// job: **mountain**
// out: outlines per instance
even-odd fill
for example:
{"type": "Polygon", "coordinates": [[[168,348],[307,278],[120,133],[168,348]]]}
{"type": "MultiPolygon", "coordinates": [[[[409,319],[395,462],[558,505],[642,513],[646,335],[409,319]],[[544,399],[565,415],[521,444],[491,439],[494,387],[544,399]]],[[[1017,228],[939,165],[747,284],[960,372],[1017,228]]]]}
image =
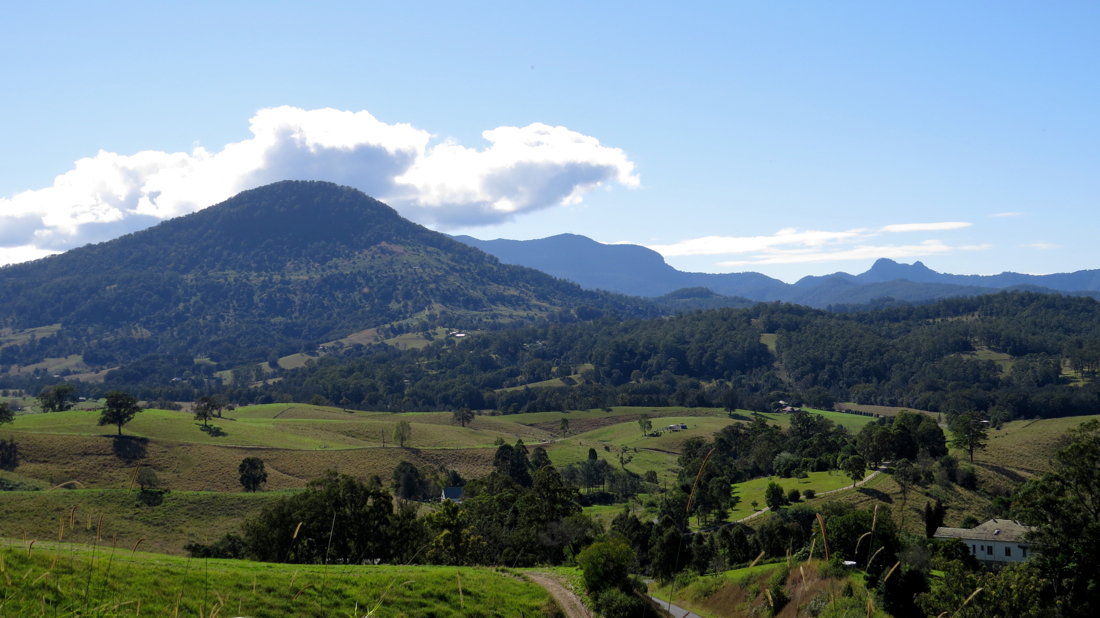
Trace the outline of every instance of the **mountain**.
{"type": "Polygon", "coordinates": [[[151,353],[208,358],[223,365],[287,355],[365,329],[406,321],[407,328],[448,327],[491,328],[552,317],[561,320],[576,319],[573,309],[590,318],[609,310],[628,316],[656,315],[659,311],[649,302],[592,291],[528,268],[503,264],[492,256],[402,218],[396,211],[356,190],[328,183],[287,181],[244,192],[223,203],[111,241],[0,269],[0,335],[0,365],[26,365],[48,357],[81,356],[86,366],[111,366],[151,353]],[[12,339],[22,328],[61,325],[47,336],[12,339]]]}
{"type": "Polygon", "coordinates": [[[495,256],[505,263],[528,266],[577,283],[587,289],[599,289],[637,296],[660,297],[685,288],[706,288],[722,297],[709,299],[699,307],[742,306],[745,301],[782,301],[821,307],[837,304],[860,304],[886,297],[909,302],[925,302],[941,298],[986,294],[1006,290],[1083,293],[1094,296],[1100,288],[1100,270],[1085,270],[1067,274],[1033,275],[1006,272],[998,275],[956,275],[935,272],[920,262],[902,264],[886,258],[877,260],[869,271],[856,275],[840,272],[822,276],[806,276],[793,285],[755,272],[719,274],[682,272],[667,264],[661,255],[645,247],[634,245],[606,245],[580,235],[564,234],[541,239],[524,241],[506,240],[480,240],[467,236],[455,236],[459,240],[495,256]]]}

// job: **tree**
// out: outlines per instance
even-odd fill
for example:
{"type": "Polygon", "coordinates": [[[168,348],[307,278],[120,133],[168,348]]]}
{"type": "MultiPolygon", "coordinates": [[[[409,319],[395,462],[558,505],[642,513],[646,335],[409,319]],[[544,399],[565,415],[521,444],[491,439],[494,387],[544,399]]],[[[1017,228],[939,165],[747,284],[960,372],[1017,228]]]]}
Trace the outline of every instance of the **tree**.
{"type": "Polygon", "coordinates": [[[53,386],[44,388],[37,397],[41,407],[44,412],[48,412],[65,411],[70,409],[75,398],[77,390],[74,386],[67,384],[58,384],[53,386]]]}
{"type": "Polygon", "coordinates": [[[903,499],[902,514],[900,525],[904,529],[904,522],[907,509],[907,500],[908,494],[913,485],[918,483],[921,478],[921,472],[908,459],[902,459],[895,464],[894,479],[901,491],[903,499]]]}
{"type": "Polygon", "coordinates": [[[853,487],[857,481],[863,480],[865,471],[867,466],[865,460],[860,455],[854,455],[843,460],[840,468],[849,478],[853,480],[853,487]]]}
{"type": "Polygon", "coordinates": [[[122,427],[133,419],[142,409],[138,404],[138,400],[128,393],[121,391],[109,391],[105,397],[106,402],[98,420],[98,426],[116,425],[118,429],[118,435],[122,435],[121,431],[122,427]]]}
{"type": "Polygon", "coordinates": [[[765,502],[771,510],[776,511],[785,504],[786,498],[783,487],[775,482],[770,482],[765,491],[765,502]]]}
{"type": "Polygon", "coordinates": [[[1029,561],[1037,565],[1042,575],[1051,581],[1063,616],[1100,616],[1100,421],[1090,420],[1067,432],[1068,444],[1056,452],[1052,464],[1052,471],[1024,484],[1014,498],[1015,512],[1021,520],[1035,527],[1026,537],[1030,544],[1042,549],[1029,561]]]}
{"type": "Polygon", "coordinates": [[[203,421],[204,427],[208,427],[208,423],[209,419],[214,417],[215,411],[215,404],[211,398],[203,396],[198,399],[193,406],[194,419],[203,421]]]}
{"type": "Polygon", "coordinates": [[[925,511],[925,529],[927,538],[932,538],[938,528],[943,526],[945,514],[943,505],[940,499],[937,498],[934,506],[931,502],[926,502],[925,511]]]}
{"type": "Polygon", "coordinates": [[[530,460],[531,468],[537,471],[543,468],[551,465],[551,461],[548,456],[544,448],[540,446],[538,446],[533,449],[530,460]]]}
{"type": "Polygon", "coordinates": [[[240,484],[244,487],[246,491],[252,492],[259,491],[266,483],[268,477],[265,468],[264,461],[258,457],[247,457],[241,461],[238,469],[240,484]]]}
{"type": "Polygon", "coordinates": [[[563,436],[567,436],[569,432],[569,422],[567,418],[562,418],[559,425],[559,430],[562,432],[563,436]]]}
{"type": "Polygon", "coordinates": [[[8,402],[0,402],[0,425],[8,423],[13,423],[14,419],[14,413],[8,402]]]}
{"type": "Polygon", "coordinates": [[[137,473],[136,480],[142,492],[159,487],[159,478],[154,469],[147,466],[142,466],[137,473]]]}
{"type": "Polygon", "coordinates": [[[987,421],[982,420],[978,414],[973,412],[969,412],[960,415],[951,423],[950,427],[953,437],[950,443],[953,447],[964,450],[968,453],[971,463],[973,463],[975,450],[985,450],[988,440],[987,421]]]}
{"type": "Polygon", "coordinates": [[[731,415],[736,411],[739,401],[737,391],[731,386],[724,391],[720,397],[720,401],[725,411],[731,415]]]}
{"type": "Polygon", "coordinates": [[[392,473],[394,492],[397,497],[409,500],[414,500],[422,497],[424,484],[422,476],[419,470],[412,464],[406,461],[401,461],[392,473]]]}
{"type": "Polygon", "coordinates": [[[624,587],[628,580],[629,575],[635,561],[635,555],[632,549],[624,542],[617,538],[595,542],[579,554],[576,559],[577,565],[581,568],[583,581],[588,592],[595,593],[611,588],[624,587]]]}
{"type": "Polygon", "coordinates": [[[434,536],[432,540],[429,556],[434,562],[457,566],[467,564],[469,554],[483,543],[468,524],[466,514],[459,505],[449,500],[444,500],[437,510],[424,517],[425,524],[434,536]]]}
{"type": "Polygon", "coordinates": [[[639,416],[639,417],[637,422],[642,432],[643,437],[649,434],[652,429],[652,423],[648,414],[643,414],[639,416]]]}
{"type": "Polygon", "coordinates": [[[394,430],[393,435],[393,439],[398,442],[400,447],[404,448],[406,442],[411,440],[411,427],[409,423],[405,421],[399,421],[394,430]]]}
{"type": "Polygon", "coordinates": [[[474,412],[469,408],[464,407],[455,410],[453,413],[453,420],[459,422],[463,428],[474,419],[474,412]]]}

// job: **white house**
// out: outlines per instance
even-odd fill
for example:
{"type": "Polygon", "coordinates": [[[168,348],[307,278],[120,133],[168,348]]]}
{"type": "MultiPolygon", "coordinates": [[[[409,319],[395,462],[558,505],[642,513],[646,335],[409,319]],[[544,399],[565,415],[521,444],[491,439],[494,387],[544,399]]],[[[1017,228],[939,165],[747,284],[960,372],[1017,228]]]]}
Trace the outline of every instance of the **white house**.
{"type": "Polygon", "coordinates": [[[677,431],[685,430],[688,428],[687,424],[679,423],[677,424],[673,424],[666,427],[666,431],[679,432],[677,431]]]}
{"type": "Polygon", "coordinates": [[[983,562],[992,563],[1001,563],[1024,562],[1028,557],[1029,547],[1023,536],[1032,529],[1013,520],[1001,519],[992,519],[972,529],[940,527],[935,531],[934,538],[939,540],[960,539],[970,547],[972,555],[983,562]]]}

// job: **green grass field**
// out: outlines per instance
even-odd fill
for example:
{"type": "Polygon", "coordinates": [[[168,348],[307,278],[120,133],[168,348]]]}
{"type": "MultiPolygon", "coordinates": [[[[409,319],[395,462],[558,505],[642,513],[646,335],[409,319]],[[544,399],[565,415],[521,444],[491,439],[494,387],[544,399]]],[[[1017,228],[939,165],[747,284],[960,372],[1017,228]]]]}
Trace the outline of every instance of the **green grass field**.
{"type": "Polygon", "coordinates": [[[11,583],[0,588],[0,613],[6,616],[34,617],[73,616],[102,616],[106,618],[129,616],[248,616],[258,618],[343,616],[356,617],[501,617],[546,615],[551,611],[546,590],[509,571],[467,567],[286,565],[225,560],[195,560],[130,551],[136,539],[133,535],[119,536],[117,543],[104,539],[98,543],[56,542],[56,529],[53,542],[38,541],[28,550],[24,542],[14,541],[0,551],[0,574],[11,583]]]}
{"type": "MultiPolygon", "coordinates": [[[[841,472],[837,471],[829,472],[811,472],[806,479],[770,477],[761,478],[734,485],[733,494],[741,499],[736,507],[729,512],[728,520],[736,521],[752,515],[756,510],[763,509],[766,505],[764,497],[766,488],[770,483],[775,482],[782,486],[785,493],[792,489],[797,489],[801,492],[810,488],[818,494],[847,487],[852,485],[852,481],[841,472]],[[752,506],[753,501],[758,502],[758,508],[754,510],[752,506]]],[[[811,505],[830,498],[827,496],[803,502],[811,505]]]]}

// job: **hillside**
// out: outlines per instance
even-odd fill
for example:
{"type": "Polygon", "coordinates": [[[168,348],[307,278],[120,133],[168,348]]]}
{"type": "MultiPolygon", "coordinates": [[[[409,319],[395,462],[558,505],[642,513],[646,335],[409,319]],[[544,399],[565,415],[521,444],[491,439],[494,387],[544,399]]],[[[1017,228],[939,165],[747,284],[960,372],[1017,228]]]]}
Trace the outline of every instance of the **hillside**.
{"type": "Polygon", "coordinates": [[[286,181],[244,192],[223,203],[102,244],[91,245],[37,261],[0,268],[0,366],[30,366],[48,359],[72,359],[68,366],[44,365],[46,371],[91,372],[153,353],[209,359],[224,366],[246,360],[263,361],[299,352],[362,330],[397,323],[397,332],[434,326],[492,328],[547,318],[571,320],[612,311],[628,315],[656,315],[657,310],[641,301],[592,292],[528,268],[506,265],[486,254],[400,217],[393,209],[355,190],[328,183],[286,181]],[[38,326],[51,330],[29,337],[22,334],[38,326]]]}
{"type": "Polygon", "coordinates": [[[792,285],[756,272],[714,274],[679,271],[666,263],[660,254],[643,246],[624,244],[606,245],[580,235],[562,234],[546,238],[522,241],[501,239],[481,240],[467,236],[455,236],[461,241],[497,257],[503,262],[531,267],[577,283],[587,289],[599,289],[646,297],[661,297],[685,288],[707,288],[717,295],[706,304],[697,304],[689,308],[739,307],[745,300],[761,302],[783,301],[823,308],[838,304],[864,304],[886,296],[898,301],[925,302],[942,298],[987,294],[1005,289],[1027,289],[1038,292],[1070,292],[1096,295],[1100,287],[1100,269],[1047,275],[1031,275],[1007,272],[997,275],[956,275],[932,271],[919,261],[911,265],[901,264],[888,259],[880,259],[866,272],[856,275],[840,272],[822,276],[807,276],[792,285]]]}

